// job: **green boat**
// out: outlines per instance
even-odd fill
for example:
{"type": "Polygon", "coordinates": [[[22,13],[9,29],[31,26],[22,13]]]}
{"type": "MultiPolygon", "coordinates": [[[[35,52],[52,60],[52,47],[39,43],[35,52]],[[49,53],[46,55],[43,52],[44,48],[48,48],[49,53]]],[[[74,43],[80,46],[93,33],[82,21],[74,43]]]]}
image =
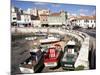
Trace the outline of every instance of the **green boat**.
{"type": "Polygon", "coordinates": [[[61,61],[61,65],[63,69],[74,70],[74,65],[78,55],[78,51],[76,47],[76,42],[73,40],[72,40],[68,42],[64,49],[64,53],[62,58],[61,61]]]}

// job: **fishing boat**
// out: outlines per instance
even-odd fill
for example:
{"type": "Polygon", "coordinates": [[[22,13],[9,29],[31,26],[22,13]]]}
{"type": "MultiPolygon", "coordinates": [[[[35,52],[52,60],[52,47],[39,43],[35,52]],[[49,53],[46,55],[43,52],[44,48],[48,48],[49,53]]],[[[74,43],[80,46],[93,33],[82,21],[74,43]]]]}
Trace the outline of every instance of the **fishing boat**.
{"type": "Polygon", "coordinates": [[[23,74],[27,73],[25,74],[29,73],[33,73],[38,72],[39,69],[44,65],[43,62],[43,54],[40,49],[30,49],[30,51],[31,57],[29,58],[19,65],[19,66],[21,73],[25,73],[23,74]]]}
{"type": "Polygon", "coordinates": [[[56,45],[49,48],[48,47],[48,51],[45,55],[44,53],[44,63],[45,67],[57,67],[60,61],[62,54],[62,50],[61,46],[56,44],[56,45]]]}
{"type": "Polygon", "coordinates": [[[34,35],[39,36],[47,36],[47,33],[45,32],[37,31],[39,32],[35,32],[34,35]]]}
{"type": "Polygon", "coordinates": [[[62,58],[61,61],[61,65],[63,68],[64,69],[74,70],[74,65],[76,60],[78,56],[78,51],[76,47],[76,42],[73,40],[72,40],[68,41],[68,42],[64,49],[64,53],[62,58]]]}
{"type": "Polygon", "coordinates": [[[40,39],[40,43],[44,44],[48,43],[52,43],[55,42],[60,41],[60,38],[56,37],[55,37],[52,35],[48,35],[46,38],[42,39],[40,39]]]}

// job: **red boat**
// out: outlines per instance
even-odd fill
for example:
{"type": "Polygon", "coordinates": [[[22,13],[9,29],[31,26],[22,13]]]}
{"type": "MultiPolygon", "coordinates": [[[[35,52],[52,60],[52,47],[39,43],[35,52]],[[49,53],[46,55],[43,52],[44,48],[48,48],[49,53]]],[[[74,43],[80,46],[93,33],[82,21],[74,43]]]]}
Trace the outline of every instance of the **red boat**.
{"type": "Polygon", "coordinates": [[[62,55],[62,49],[60,45],[58,44],[57,44],[52,47],[48,48],[48,52],[44,55],[44,65],[47,67],[54,67],[58,66],[59,63],[62,55]]]}

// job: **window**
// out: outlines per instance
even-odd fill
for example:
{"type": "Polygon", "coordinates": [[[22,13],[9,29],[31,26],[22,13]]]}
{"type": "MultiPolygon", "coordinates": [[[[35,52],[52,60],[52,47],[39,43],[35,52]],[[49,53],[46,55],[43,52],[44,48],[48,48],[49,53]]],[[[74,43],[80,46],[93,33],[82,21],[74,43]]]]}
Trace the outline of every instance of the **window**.
{"type": "Polygon", "coordinates": [[[42,20],[45,21],[45,19],[42,20]]]}
{"type": "Polygon", "coordinates": [[[96,21],[94,19],[94,23],[96,23],[96,21]]]}
{"type": "Polygon", "coordinates": [[[92,29],[94,26],[94,24],[92,24],[92,29]]]}
{"type": "Polygon", "coordinates": [[[16,20],[16,17],[14,17],[13,20],[16,20]]]}
{"type": "Polygon", "coordinates": [[[47,19],[44,20],[47,21],[47,19]]]}
{"type": "Polygon", "coordinates": [[[45,11],[42,12],[45,13],[45,11]]]}
{"type": "Polygon", "coordinates": [[[92,19],[91,22],[92,24],[92,19]]]}
{"type": "Polygon", "coordinates": [[[85,19],[87,20],[84,20],[84,22],[89,23],[89,20],[85,19]]]}
{"type": "Polygon", "coordinates": [[[26,19],[23,20],[26,22],[26,19]]]}
{"type": "Polygon", "coordinates": [[[72,53],[72,49],[68,49],[68,53],[71,54],[72,53]]]}
{"type": "Polygon", "coordinates": [[[50,49],[50,57],[55,57],[55,49],[50,49]]]}

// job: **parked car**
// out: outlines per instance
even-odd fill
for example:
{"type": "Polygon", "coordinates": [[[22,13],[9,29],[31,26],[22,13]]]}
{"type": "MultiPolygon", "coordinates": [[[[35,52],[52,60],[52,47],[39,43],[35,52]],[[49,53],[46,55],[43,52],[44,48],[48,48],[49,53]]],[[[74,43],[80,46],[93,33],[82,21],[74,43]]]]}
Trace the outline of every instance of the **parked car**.
{"type": "Polygon", "coordinates": [[[64,53],[62,58],[61,61],[61,65],[63,69],[75,70],[74,69],[74,65],[78,55],[78,52],[76,46],[76,42],[74,40],[70,40],[67,44],[64,49],[64,53]]]}

